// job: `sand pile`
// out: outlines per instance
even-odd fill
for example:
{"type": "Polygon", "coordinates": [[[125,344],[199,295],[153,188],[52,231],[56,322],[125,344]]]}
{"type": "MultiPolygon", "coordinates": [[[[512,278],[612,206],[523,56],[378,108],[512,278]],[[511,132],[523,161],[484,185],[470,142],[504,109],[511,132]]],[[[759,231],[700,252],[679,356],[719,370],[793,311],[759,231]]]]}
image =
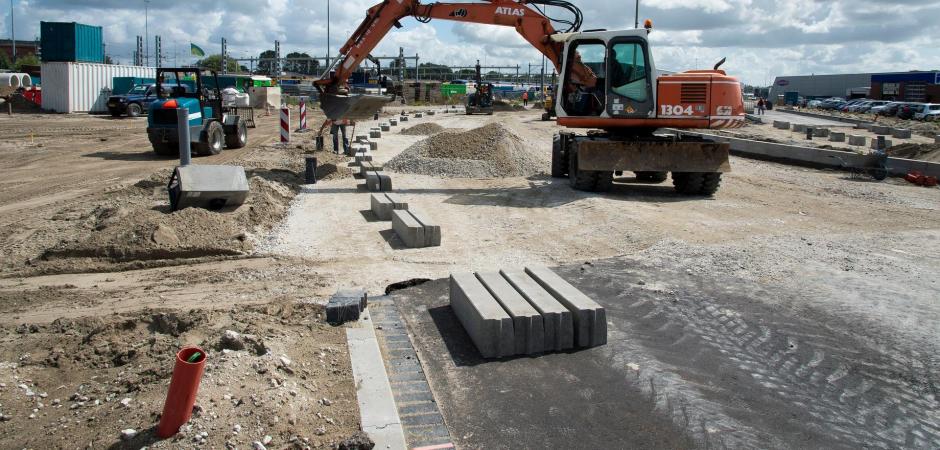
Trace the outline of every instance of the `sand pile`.
{"type": "Polygon", "coordinates": [[[438,124],[434,123],[424,123],[403,130],[400,134],[407,135],[417,136],[424,135],[433,135],[441,132],[445,130],[445,128],[438,124]]]}
{"type": "Polygon", "coordinates": [[[936,162],[940,162],[940,145],[934,144],[902,144],[887,149],[889,156],[900,158],[936,162]]]}
{"type": "Polygon", "coordinates": [[[543,172],[547,169],[547,150],[543,157],[537,149],[529,147],[524,140],[500,123],[492,123],[482,127],[464,132],[453,132],[447,131],[434,135],[411,146],[385,165],[386,170],[397,172],[456,178],[492,178],[522,176],[528,176],[543,172]]]}

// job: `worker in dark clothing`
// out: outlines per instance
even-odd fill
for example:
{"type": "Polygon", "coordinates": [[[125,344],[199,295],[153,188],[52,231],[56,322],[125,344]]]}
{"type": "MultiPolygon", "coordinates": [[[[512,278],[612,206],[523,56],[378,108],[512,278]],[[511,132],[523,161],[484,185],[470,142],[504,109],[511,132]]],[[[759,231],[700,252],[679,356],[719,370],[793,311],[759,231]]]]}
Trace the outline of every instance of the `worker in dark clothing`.
{"type": "Polygon", "coordinates": [[[350,144],[347,135],[347,127],[350,121],[346,120],[342,120],[338,121],[331,121],[330,125],[333,145],[333,152],[340,155],[339,134],[342,133],[342,140],[343,144],[342,149],[342,153],[348,153],[350,144]]]}

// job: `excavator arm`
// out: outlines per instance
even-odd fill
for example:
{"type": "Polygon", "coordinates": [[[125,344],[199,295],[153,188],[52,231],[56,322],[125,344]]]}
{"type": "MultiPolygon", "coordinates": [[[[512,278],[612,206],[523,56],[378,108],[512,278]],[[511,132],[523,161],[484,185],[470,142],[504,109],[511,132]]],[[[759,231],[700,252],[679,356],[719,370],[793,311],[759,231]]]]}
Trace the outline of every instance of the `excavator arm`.
{"type": "MultiPolygon", "coordinates": [[[[348,79],[393,27],[402,28],[401,20],[410,16],[421,22],[427,22],[434,19],[512,27],[528,42],[541,52],[560,72],[565,44],[550,39],[556,32],[551,19],[529,5],[539,4],[566,8],[575,15],[574,21],[564,21],[572,26],[568,31],[577,31],[581,22],[581,12],[573,5],[563,0],[487,0],[481,3],[443,3],[423,4],[418,0],[386,0],[368,9],[366,17],[340,50],[340,55],[328,68],[325,76],[314,83],[322,94],[324,109],[329,117],[337,119],[366,113],[379,99],[363,97],[355,99],[348,97],[348,79]]],[[[581,66],[582,80],[595,77],[586,66],[581,66]]]]}

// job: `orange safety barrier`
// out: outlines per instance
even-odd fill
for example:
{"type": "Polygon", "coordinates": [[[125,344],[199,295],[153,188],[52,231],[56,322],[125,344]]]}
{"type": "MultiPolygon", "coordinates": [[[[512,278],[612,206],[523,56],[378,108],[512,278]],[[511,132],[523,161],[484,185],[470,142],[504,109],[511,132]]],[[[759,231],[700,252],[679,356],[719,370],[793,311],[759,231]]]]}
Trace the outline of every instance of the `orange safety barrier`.
{"type": "Polygon", "coordinates": [[[157,435],[161,438],[167,438],[176,434],[181,426],[190,420],[201,379],[205,368],[206,354],[204,350],[198,347],[187,347],[177,352],[175,365],[164,408],[158,428],[157,435]]]}

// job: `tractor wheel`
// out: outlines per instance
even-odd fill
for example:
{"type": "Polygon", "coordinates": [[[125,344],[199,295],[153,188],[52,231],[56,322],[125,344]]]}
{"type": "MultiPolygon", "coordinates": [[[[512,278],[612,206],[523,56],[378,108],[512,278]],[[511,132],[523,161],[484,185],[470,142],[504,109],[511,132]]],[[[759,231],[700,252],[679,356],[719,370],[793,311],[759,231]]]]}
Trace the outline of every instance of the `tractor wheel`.
{"type": "Polygon", "coordinates": [[[217,155],[223,150],[224,134],[222,126],[216,121],[211,121],[201,135],[200,141],[196,147],[198,155],[217,155]]]}
{"type": "Polygon", "coordinates": [[[668,177],[668,172],[642,172],[635,172],[637,180],[645,182],[656,183],[661,183],[665,181],[668,177]]]}
{"type": "Polygon", "coordinates": [[[605,191],[609,190],[613,181],[613,172],[608,172],[581,170],[578,168],[577,149],[567,151],[568,161],[568,174],[571,187],[577,190],[592,192],[605,191]]]}
{"type": "Polygon", "coordinates": [[[553,138],[551,176],[555,178],[563,178],[567,176],[568,171],[566,154],[565,156],[562,147],[562,137],[560,134],[556,134],[553,138]]]}
{"type": "Polygon", "coordinates": [[[154,152],[158,155],[163,156],[178,156],[179,152],[178,145],[173,143],[156,143],[152,144],[154,152]]]}
{"type": "Polygon", "coordinates": [[[711,196],[716,193],[720,185],[721,177],[721,173],[682,172],[678,173],[674,172],[672,176],[675,189],[680,193],[686,195],[694,195],[711,196]]]}
{"type": "Polygon", "coordinates": [[[239,120],[238,124],[233,132],[225,136],[225,141],[227,149],[236,149],[245,147],[248,141],[247,126],[243,121],[239,120]]]}
{"type": "Polygon", "coordinates": [[[142,108],[140,104],[136,103],[130,103],[127,107],[127,115],[130,117],[139,117],[142,112],[142,108]]]}

